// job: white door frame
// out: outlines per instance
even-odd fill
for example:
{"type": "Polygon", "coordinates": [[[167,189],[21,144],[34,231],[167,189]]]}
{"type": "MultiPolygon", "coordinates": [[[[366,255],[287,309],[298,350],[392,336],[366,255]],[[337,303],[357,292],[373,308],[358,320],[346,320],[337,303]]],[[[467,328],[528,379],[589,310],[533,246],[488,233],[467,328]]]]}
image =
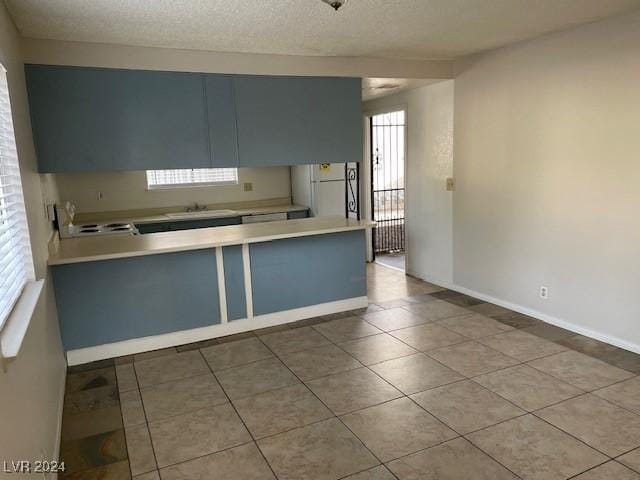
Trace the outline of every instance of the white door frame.
{"type": "MultiPolygon", "coordinates": [[[[375,115],[399,111],[404,111],[405,118],[404,137],[404,169],[405,175],[404,184],[405,194],[404,207],[405,251],[405,274],[408,269],[410,252],[408,247],[409,227],[408,223],[409,197],[407,177],[408,171],[408,154],[409,150],[408,141],[408,132],[409,124],[407,103],[402,103],[389,106],[366,110],[364,112],[363,122],[364,134],[364,148],[363,171],[361,176],[362,184],[361,193],[362,219],[372,219],[371,188],[371,149],[370,126],[370,118],[375,115]]],[[[367,248],[366,253],[367,262],[373,262],[372,235],[372,229],[366,229],[367,248]]]]}

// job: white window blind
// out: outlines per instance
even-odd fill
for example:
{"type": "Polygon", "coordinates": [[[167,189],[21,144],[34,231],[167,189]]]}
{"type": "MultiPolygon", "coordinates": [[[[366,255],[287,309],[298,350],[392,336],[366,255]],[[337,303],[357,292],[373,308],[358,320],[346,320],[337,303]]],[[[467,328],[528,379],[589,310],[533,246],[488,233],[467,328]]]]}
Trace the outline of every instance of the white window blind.
{"type": "Polygon", "coordinates": [[[238,184],[237,168],[204,168],[202,169],[183,169],[147,170],[147,184],[149,189],[158,188],[164,188],[194,186],[219,185],[238,184]]]}
{"type": "Polygon", "coordinates": [[[0,64],[0,331],[4,325],[16,302],[20,296],[27,282],[34,279],[34,270],[32,260],[30,242],[21,183],[15,140],[6,72],[0,64]]]}

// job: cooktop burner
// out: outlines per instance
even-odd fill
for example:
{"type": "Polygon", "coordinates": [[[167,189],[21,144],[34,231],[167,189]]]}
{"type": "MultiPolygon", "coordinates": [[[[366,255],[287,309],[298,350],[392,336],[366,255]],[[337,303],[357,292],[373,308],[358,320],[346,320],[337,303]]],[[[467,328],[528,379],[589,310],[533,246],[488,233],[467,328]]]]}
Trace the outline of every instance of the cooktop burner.
{"type": "Polygon", "coordinates": [[[123,235],[128,233],[134,235],[138,234],[137,228],[132,223],[118,222],[117,223],[103,224],[92,224],[72,225],[68,225],[63,233],[61,229],[61,234],[62,238],[65,238],[77,236],[85,237],[86,236],[118,234],[123,235]]]}

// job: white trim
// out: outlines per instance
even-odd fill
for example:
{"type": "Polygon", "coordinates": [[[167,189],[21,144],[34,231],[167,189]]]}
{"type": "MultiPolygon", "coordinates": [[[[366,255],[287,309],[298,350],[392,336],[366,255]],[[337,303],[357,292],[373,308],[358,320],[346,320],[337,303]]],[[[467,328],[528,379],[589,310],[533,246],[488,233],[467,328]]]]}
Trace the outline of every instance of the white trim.
{"type": "Polygon", "coordinates": [[[254,318],[253,306],[252,287],[251,268],[250,264],[249,245],[245,243],[242,246],[243,272],[244,272],[244,282],[246,301],[246,311],[248,320],[254,318]]]}
{"type": "Polygon", "coordinates": [[[364,308],[369,304],[366,296],[358,297],[257,316],[252,319],[243,319],[231,321],[225,324],[220,324],[158,335],[134,339],[86,348],[71,350],[66,353],[69,366],[77,365],[99,360],[176,346],[228,335],[282,324],[328,314],[364,308]]]}
{"type": "Polygon", "coordinates": [[[216,257],[217,279],[218,285],[219,303],[221,318],[221,323],[225,324],[228,320],[228,313],[226,297],[226,291],[224,267],[224,263],[223,252],[222,247],[216,247],[215,251],[216,257]]]}
{"type": "MultiPolygon", "coordinates": [[[[54,447],[53,455],[52,460],[60,460],[61,439],[62,435],[62,429],[64,406],[64,402],[66,387],[66,370],[63,373],[63,385],[60,393],[58,415],[58,419],[56,431],[57,431],[54,447]]],[[[55,473],[53,478],[57,479],[58,475],[59,474],[55,473]]]]}
{"type": "Polygon", "coordinates": [[[609,344],[632,352],[640,354],[640,345],[619,338],[614,336],[577,325],[573,323],[538,311],[533,309],[516,304],[457,285],[426,277],[421,277],[411,274],[414,276],[430,283],[474,297],[517,312],[524,314],[542,321],[565,329],[609,344]]]}
{"type": "Polygon", "coordinates": [[[43,289],[44,279],[27,282],[23,290],[0,333],[0,358],[8,359],[17,357],[39,299],[43,289]]]}

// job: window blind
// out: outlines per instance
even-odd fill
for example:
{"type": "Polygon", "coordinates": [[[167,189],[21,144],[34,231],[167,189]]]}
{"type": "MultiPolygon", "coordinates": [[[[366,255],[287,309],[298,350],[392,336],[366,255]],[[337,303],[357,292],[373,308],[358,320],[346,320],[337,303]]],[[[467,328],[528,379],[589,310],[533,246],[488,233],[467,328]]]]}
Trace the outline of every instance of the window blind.
{"type": "Polygon", "coordinates": [[[6,72],[0,64],[0,331],[4,325],[27,282],[34,279],[34,273],[29,236],[17,155],[6,72]]]}
{"type": "Polygon", "coordinates": [[[197,186],[227,184],[237,184],[238,179],[236,168],[205,168],[203,169],[183,169],[147,170],[147,183],[149,188],[158,188],[180,186],[197,186]]]}

